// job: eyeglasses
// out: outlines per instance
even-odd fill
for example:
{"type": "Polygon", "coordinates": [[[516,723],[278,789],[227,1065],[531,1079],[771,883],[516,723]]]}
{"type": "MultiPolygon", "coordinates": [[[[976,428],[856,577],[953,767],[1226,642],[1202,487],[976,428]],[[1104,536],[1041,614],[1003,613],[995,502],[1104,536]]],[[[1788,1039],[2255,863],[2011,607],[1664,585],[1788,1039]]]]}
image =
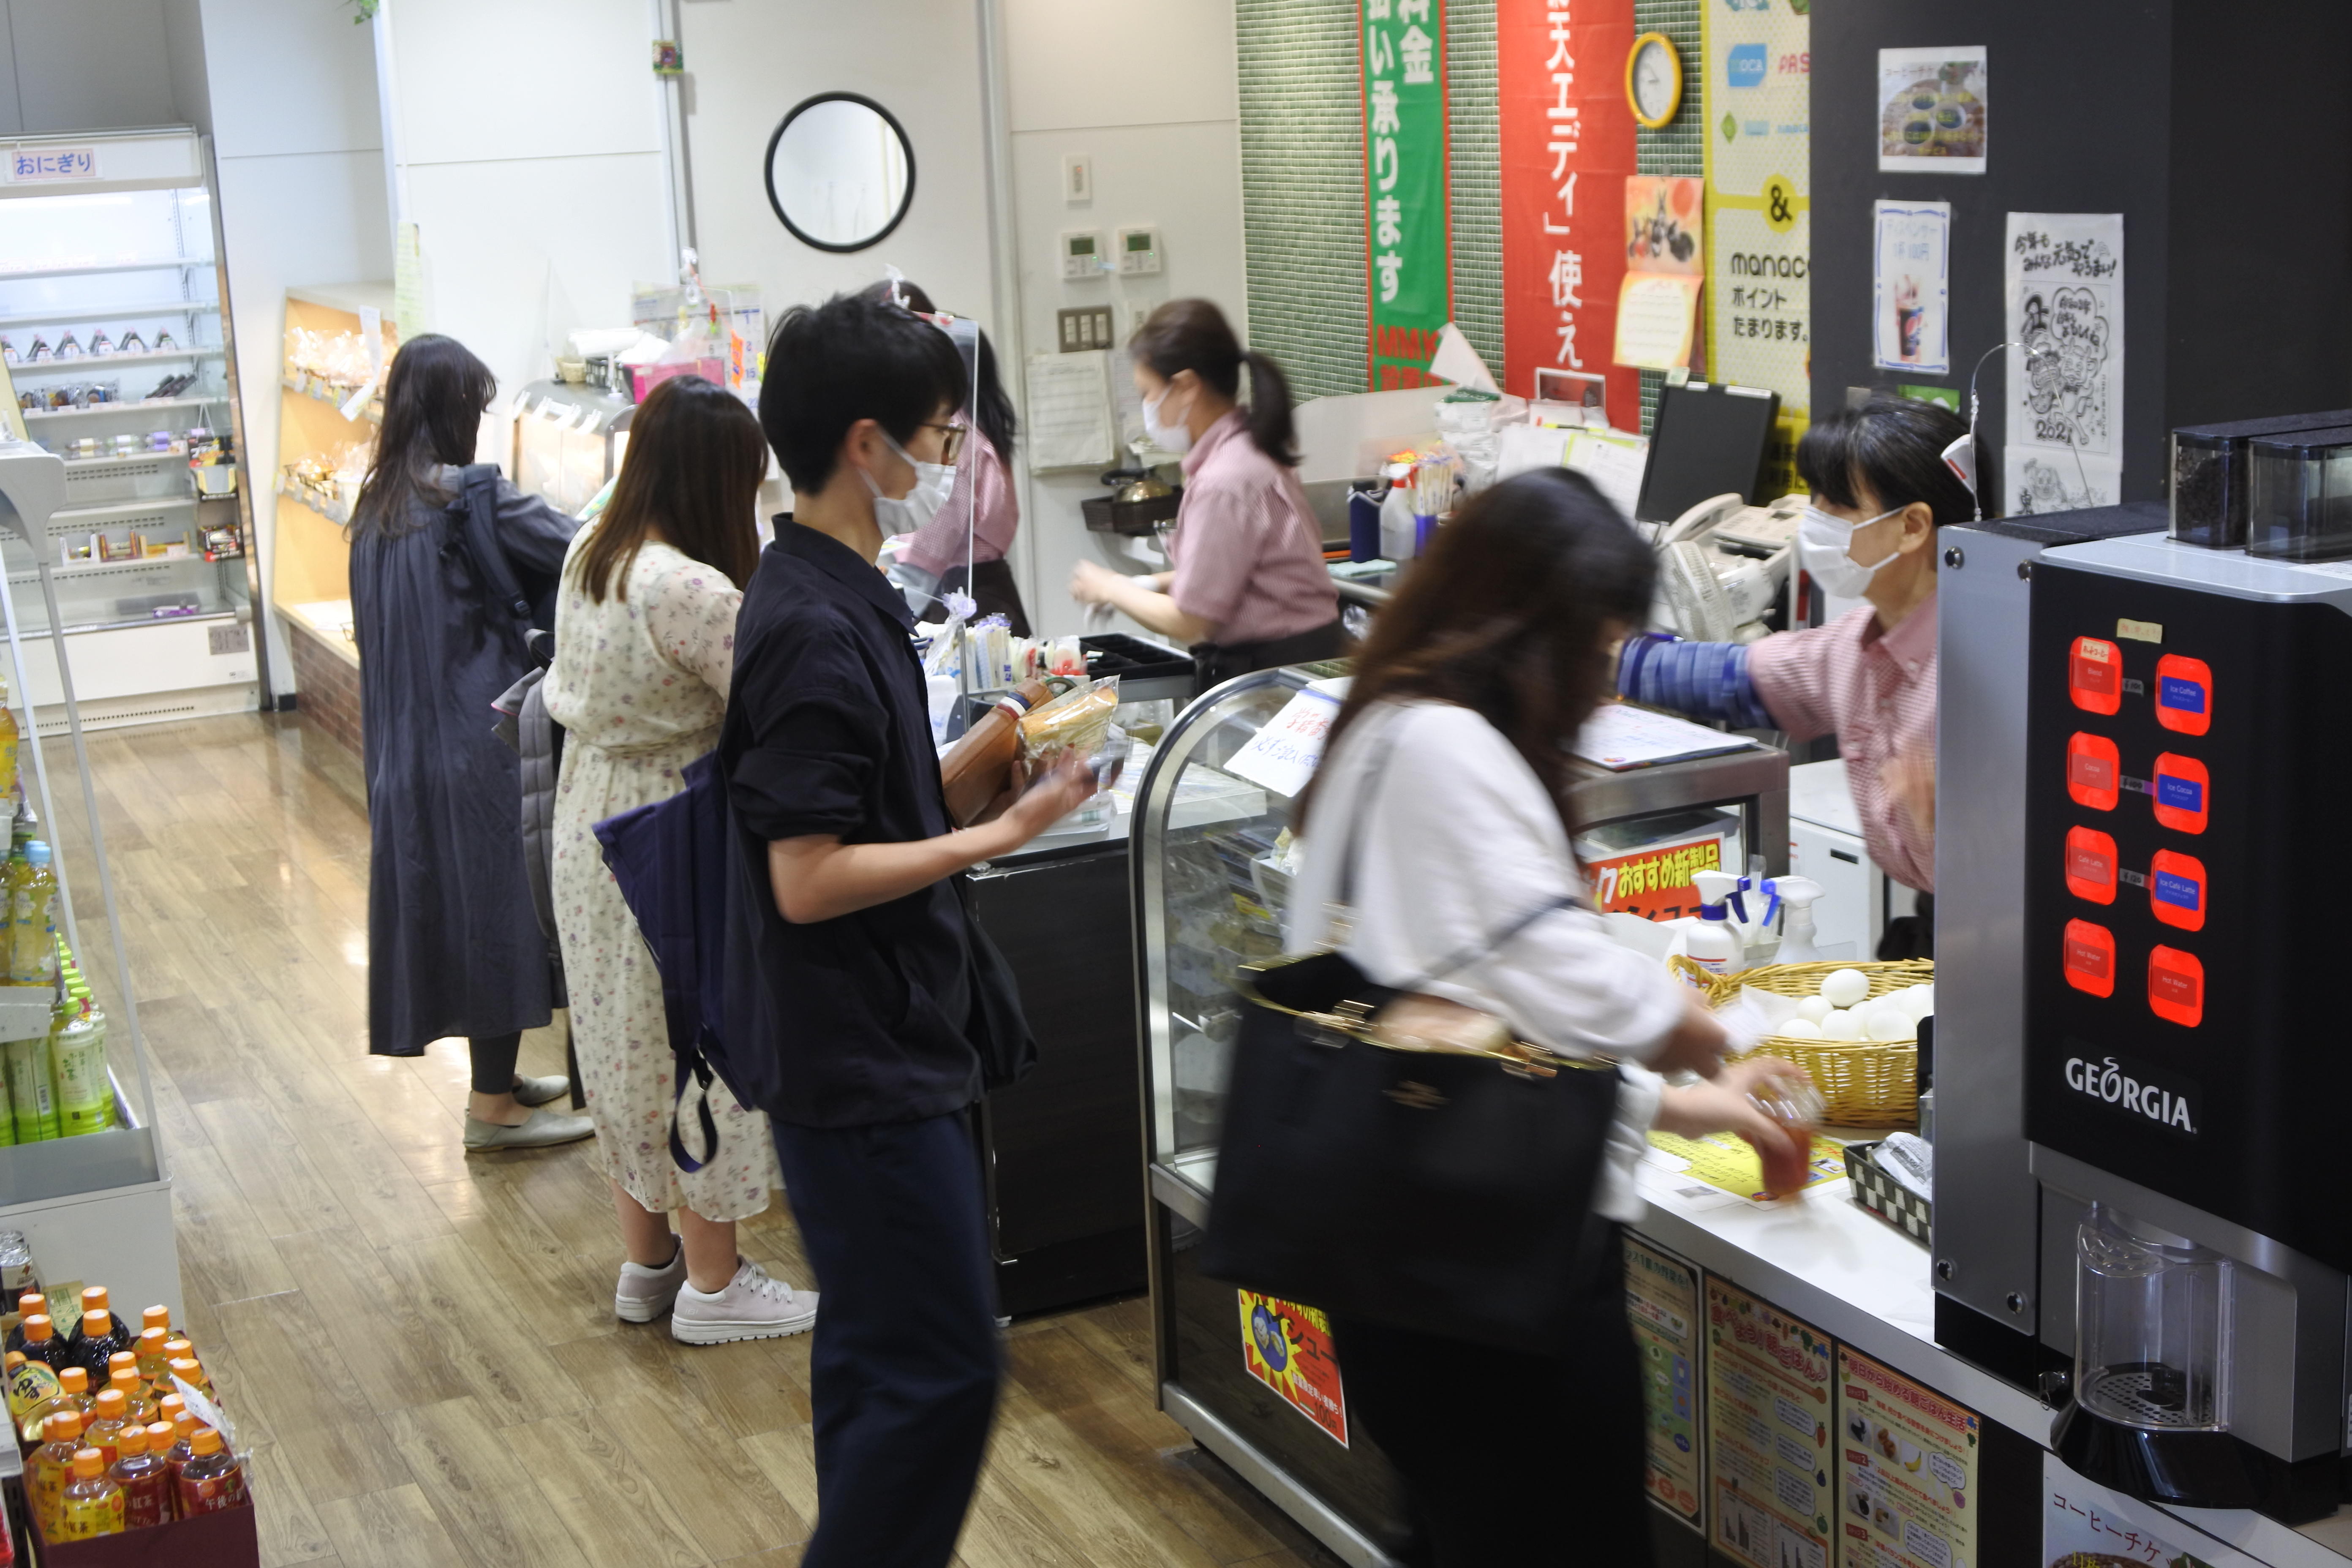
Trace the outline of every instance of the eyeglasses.
{"type": "Polygon", "coordinates": [[[941,431],[941,464],[952,466],[957,463],[969,433],[969,426],[960,422],[924,422],[919,427],[941,431]]]}

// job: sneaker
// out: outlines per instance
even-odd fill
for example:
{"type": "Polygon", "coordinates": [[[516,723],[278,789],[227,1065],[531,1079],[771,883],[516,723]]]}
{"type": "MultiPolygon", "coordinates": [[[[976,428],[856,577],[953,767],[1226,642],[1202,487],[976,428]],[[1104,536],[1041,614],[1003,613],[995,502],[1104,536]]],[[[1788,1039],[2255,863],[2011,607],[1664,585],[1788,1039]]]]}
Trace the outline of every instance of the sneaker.
{"type": "Polygon", "coordinates": [[[534,1108],[525,1122],[512,1126],[484,1121],[470,1116],[466,1118],[463,1145],[468,1152],[542,1148],[578,1141],[593,1135],[594,1124],[589,1117],[567,1115],[534,1108]]]}
{"type": "Polygon", "coordinates": [[[759,1264],[740,1259],[735,1275],[724,1290],[708,1294],[684,1283],[676,1293],[670,1331],[674,1342],[689,1344],[713,1344],[742,1340],[789,1336],[808,1331],[814,1324],[818,1304],[818,1293],[798,1290],[767,1275],[759,1264]]]}
{"type": "Polygon", "coordinates": [[[625,1260],[616,1288],[614,1304],[616,1316],[625,1322],[648,1323],[669,1310],[688,1278],[681,1241],[673,1235],[674,1256],[670,1263],[657,1269],[625,1260]]]}

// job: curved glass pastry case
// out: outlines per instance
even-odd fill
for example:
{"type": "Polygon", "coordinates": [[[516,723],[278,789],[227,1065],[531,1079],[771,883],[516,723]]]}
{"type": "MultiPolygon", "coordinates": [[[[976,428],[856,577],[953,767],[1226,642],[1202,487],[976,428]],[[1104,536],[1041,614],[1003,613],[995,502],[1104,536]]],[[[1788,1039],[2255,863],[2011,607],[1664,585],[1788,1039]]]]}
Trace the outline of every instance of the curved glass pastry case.
{"type": "MultiPolygon", "coordinates": [[[[1312,769],[1273,742],[1343,695],[1347,664],[1332,662],[1244,675],[1201,697],[1168,727],[1136,792],[1131,843],[1156,1363],[1162,1409],[1348,1563],[1370,1568],[1398,1562],[1409,1550],[1411,1531],[1389,1464],[1348,1415],[1344,1385],[1321,1314],[1310,1305],[1278,1301],[1201,1275],[1192,1264],[1207,1215],[1238,1012],[1231,983],[1241,965],[1281,953],[1289,890],[1286,829],[1296,795],[1312,769]]],[[[1710,841],[1721,865],[1744,866],[1753,847],[1774,873],[1784,870],[1788,841],[1786,753],[1750,744],[1726,753],[1624,772],[1581,768],[1573,792],[1588,873],[1612,857],[1710,841]]]]}

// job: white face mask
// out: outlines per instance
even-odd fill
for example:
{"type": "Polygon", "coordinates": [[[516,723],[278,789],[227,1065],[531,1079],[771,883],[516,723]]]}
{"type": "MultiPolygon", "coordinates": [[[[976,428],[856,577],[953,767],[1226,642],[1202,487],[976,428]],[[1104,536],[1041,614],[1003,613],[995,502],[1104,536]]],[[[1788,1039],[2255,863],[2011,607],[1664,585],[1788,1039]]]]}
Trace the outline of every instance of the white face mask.
{"type": "Polygon", "coordinates": [[[1809,505],[1802,511],[1798,536],[1798,551],[1802,568],[1832,596],[1851,598],[1862,596],[1877,572],[1895,558],[1900,549],[1892,549],[1878,562],[1866,564],[1854,561],[1848,552],[1855,531],[1906,509],[1898,506],[1860,522],[1850,522],[1809,505]]]}
{"type": "Polygon", "coordinates": [[[883,494],[880,487],[862,467],[857,470],[872,494],[877,525],[886,537],[918,532],[940,511],[954,483],[955,468],[950,465],[923,463],[915,458],[884,430],[880,436],[894,453],[916,470],[916,483],[906,497],[893,499],[883,494]]]}
{"type": "Polygon", "coordinates": [[[1193,443],[1193,437],[1187,425],[1162,426],[1160,422],[1160,411],[1164,405],[1172,387],[1164,387],[1158,396],[1145,400],[1142,410],[1146,437],[1160,449],[1180,457],[1188,453],[1193,443]]]}

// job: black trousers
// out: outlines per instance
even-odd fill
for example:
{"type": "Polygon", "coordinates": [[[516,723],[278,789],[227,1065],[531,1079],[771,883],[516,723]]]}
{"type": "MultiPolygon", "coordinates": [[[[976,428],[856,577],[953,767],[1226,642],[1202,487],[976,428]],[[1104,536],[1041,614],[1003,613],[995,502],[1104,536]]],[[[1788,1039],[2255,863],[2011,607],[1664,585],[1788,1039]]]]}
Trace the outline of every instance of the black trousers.
{"type": "Polygon", "coordinates": [[[983,1458],[1001,1366],[992,1271],[986,1243],[980,1171],[966,1112],[904,1123],[821,1130],[772,1123],[784,1184],[821,1295],[812,1349],[812,1398],[819,1513],[802,1568],[943,1568],[950,1557],[983,1458]]]}
{"type": "Polygon", "coordinates": [[[1645,1423],[1636,1352],[1628,1321],[1617,1228],[1609,1225],[1604,1264],[1589,1270],[1592,1284],[1559,1355],[1528,1354],[1335,1317],[1333,1330],[1345,1397],[1365,1429],[1396,1465],[1424,1542],[1426,1568],[1645,1568],[1653,1562],[1645,1479],[1645,1423]]]}
{"type": "Polygon", "coordinates": [[[1327,625],[1285,637],[1253,643],[1193,645],[1190,650],[1196,663],[1198,693],[1204,693],[1224,681],[1262,669],[1338,658],[1349,652],[1350,641],[1340,621],[1336,619],[1327,625]]]}

